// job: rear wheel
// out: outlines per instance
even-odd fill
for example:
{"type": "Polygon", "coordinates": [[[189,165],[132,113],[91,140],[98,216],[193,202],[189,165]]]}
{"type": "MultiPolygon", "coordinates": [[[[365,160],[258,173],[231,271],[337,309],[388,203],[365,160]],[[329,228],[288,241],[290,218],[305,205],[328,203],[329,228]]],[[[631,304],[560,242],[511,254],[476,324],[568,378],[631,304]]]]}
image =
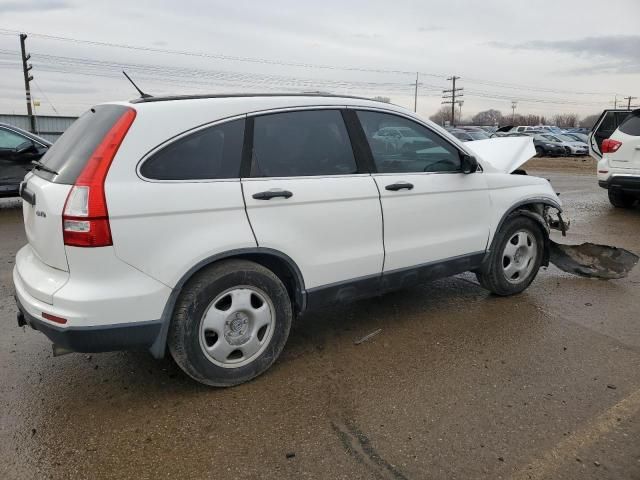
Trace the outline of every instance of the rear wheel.
{"type": "Polygon", "coordinates": [[[636,200],[634,196],[627,194],[621,190],[613,189],[608,189],[608,197],[610,202],[614,207],[619,208],[631,208],[634,204],[636,200]]]}
{"type": "Polygon", "coordinates": [[[228,260],[215,265],[199,273],[186,284],[177,302],[168,337],[170,351],[177,364],[190,376],[201,383],[214,386],[231,386],[245,382],[259,375],[269,368],[281,352],[287,339],[292,319],[292,307],[286,288],[274,273],[258,264],[242,260],[228,260]]]}
{"type": "Polygon", "coordinates": [[[481,286],[498,295],[505,296],[519,293],[526,289],[536,276],[542,261],[544,250],[544,237],[541,227],[532,219],[522,216],[514,216],[506,221],[496,236],[493,248],[483,266],[476,274],[481,286]]]}

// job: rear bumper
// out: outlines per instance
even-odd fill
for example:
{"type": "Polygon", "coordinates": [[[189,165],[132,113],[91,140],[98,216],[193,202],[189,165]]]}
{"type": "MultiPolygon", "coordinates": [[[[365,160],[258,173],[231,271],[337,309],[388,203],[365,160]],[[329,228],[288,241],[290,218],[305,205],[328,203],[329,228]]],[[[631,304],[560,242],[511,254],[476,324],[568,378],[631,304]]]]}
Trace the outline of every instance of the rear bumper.
{"type": "Polygon", "coordinates": [[[25,309],[16,295],[16,303],[19,310],[17,316],[18,325],[23,326],[27,325],[34,329],[39,331],[49,338],[54,344],[76,352],[103,352],[119,350],[140,350],[149,349],[160,333],[161,320],[123,324],[82,327],[60,327],[35,317],[25,309]]]}
{"type": "Polygon", "coordinates": [[[50,267],[32,259],[28,254],[31,248],[28,244],[17,254],[13,274],[16,302],[19,310],[18,323],[30,326],[46,335],[52,342],[67,349],[82,352],[99,352],[150,348],[161,331],[163,310],[171,293],[171,289],[115,258],[112,247],[88,249],[66,249],[73,274],[68,274],[64,282],[52,281],[50,267]],[[58,323],[44,317],[48,314],[64,319],[64,323],[58,323]],[[54,288],[49,288],[49,283],[53,284],[54,288]]]}
{"type": "Polygon", "coordinates": [[[606,189],[614,189],[626,191],[640,194],[640,176],[624,175],[612,175],[607,179],[598,181],[599,186],[606,189]]]}

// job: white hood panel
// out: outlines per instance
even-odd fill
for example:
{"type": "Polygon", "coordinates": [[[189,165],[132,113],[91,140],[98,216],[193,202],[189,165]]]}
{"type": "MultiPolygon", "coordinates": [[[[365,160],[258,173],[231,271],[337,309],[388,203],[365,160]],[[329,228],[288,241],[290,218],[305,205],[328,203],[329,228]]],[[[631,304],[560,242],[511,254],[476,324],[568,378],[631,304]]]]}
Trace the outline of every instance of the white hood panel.
{"type": "Polygon", "coordinates": [[[489,164],[498,170],[505,173],[511,173],[537,154],[531,137],[507,137],[505,138],[495,138],[469,142],[464,143],[464,146],[474,154],[481,162],[489,164]]]}

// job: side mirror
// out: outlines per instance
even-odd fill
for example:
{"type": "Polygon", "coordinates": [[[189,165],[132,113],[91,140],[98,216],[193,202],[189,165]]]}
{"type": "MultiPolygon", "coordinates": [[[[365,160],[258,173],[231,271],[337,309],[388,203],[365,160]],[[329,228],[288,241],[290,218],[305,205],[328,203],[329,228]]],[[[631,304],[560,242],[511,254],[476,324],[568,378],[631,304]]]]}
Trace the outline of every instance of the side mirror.
{"type": "Polygon", "coordinates": [[[478,169],[478,164],[477,159],[473,156],[462,153],[461,156],[461,169],[464,174],[468,174],[476,172],[478,169]]]}

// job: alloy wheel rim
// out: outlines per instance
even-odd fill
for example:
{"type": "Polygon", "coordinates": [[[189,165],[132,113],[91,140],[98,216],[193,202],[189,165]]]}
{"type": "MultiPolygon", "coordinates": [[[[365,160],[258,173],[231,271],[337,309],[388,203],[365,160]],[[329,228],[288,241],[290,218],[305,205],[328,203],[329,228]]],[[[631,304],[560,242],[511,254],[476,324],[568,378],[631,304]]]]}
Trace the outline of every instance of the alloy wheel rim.
{"type": "Polygon", "coordinates": [[[275,328],[275,309],[267,294],[260,289],[252,286],[238,286],[226,290],[215,297],[205,311],[200,321],[199,334],[200,345],[204,354],[214,364],[224,368],[239,368],[251,362],[261,354],[270,342],[275,328]]]}
{"type": "Polygon", "coordinates": [[[507,242],[503,250],[502,257],[502,264],[503,272],[507,281],[513,284],[519,284],[526,280],[535,266],[537,253],[537,243],[535,238],[532,233],[524,230],[521,230],[514,233],[507,242]]]}

